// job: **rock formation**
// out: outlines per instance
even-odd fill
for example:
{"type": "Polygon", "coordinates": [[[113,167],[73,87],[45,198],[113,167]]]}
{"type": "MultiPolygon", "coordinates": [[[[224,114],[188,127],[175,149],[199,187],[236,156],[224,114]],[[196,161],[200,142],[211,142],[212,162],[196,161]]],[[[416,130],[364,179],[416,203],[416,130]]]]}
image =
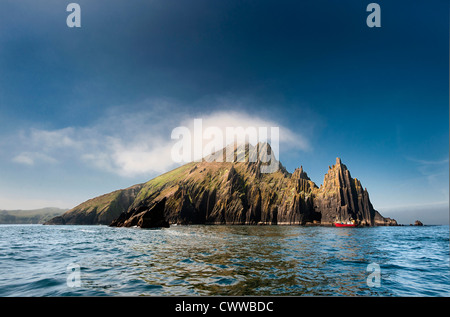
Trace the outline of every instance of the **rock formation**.
{"type": "Polygon", "coordinates": [[[319,189],[302,168],[297,168],[291,175],[280,163],[278,170],[272,173],[260,173],[260,167],[269,163],[264,156],[255,156],[258,149],[270,154],[271,150],[268,144],[257,147],[248,144],[240,146],[235,146],[225,154],[235,159],[222,162],[215,162],[210,158],[217,158],[217,152],[207,157],[203,161],[189,163],[155,178],[146,183],[103,196],[102,203],[89,201],[80,205],[52,222],[63,224],[110,223],[114,226],[132,226],[151,227],[169,224],[237,224],[254,225],[258,224],[283,225],[307,225],[311,224],[330,225],[337,220],[343,221],[353,219],[360,226],[389,225],[397,225],[395,220],[383,217],[372,207],[367,190],[363,188],[360,181],[352,178],[346,166],[337,157],[336,164],[329,168],[319,189]],[[93,208],[103,211],[91,216],[93,208]],[[116,200],[120,196],[128,199],[116,200]]]}
{"type": "Polygon", "coordinates": [[[323,184],[316,193],[314,201],[314,207],[321,215],[321,223],[330,225],[336,221],[344,221],[355,220],[357,224],[370,226],[377,225],[396,225],[395,220],[382,217],[373,207],[370,201],[367,189],[363,188],[360,181],[351,177],[350,172],[338,157],[334,166],[330,167],[324,178],[323,184]]]}

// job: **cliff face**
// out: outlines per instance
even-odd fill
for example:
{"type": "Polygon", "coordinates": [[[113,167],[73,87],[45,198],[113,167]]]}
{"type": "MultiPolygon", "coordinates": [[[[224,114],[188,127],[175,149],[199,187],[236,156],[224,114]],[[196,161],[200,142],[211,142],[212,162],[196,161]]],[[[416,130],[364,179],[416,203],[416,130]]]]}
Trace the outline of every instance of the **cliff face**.
{"type": "Polygon", "coordinates": [[[148,204],[141,204],[141,205],[121,214],[117,219],[113,220],[110,226],[123,227],[128,227],[137,226],[143,228],[169,227],[169,223],[165,219],[164,213],[165,207],[166,198],[164,198],[159,201],[153,202],[151,206],[148,206],[148,204]]]}
{"type": "MultiPolygon", "coordinates": [[[[146,183],[120,192],[129,199],[122,199],[119,208],[110,208],[116,199],[112,199],[113,193],[98,206],[96,210],[103,209],[102,216],[108,214],[109,218],[89,217],[94,206],[90,201],[82,204],[63,215],[64,223],[92,224],[100,220],[114,226],[137,226],[146,227],[163,226],[167,223],[174,224],[238,224],[253,225],[257,224],[300,225],[315,224],[332,225],[335,220],[344,221],[352,219],[359,225],[365,226],[382,225],[396,225],[396,221],[383,217],[375,210],[370,202],[367,190],[363,189],[359,180],[352,178],[346,166],[338,159],[333,167],[329,169],[320,188],[308,177],[302,166],[290,174],[280,163],[278,171],[271,173],[260,173],[260,167],[264,165],[265,158],[255,160],[255,147],[248,145],[234,147],[231,155],[236,158],[246,150],[243,162],[212,162],[207,158],[201,162],[189,163],[153,179],[146,183]]],[[[267,144],[262,147],[266,151],[271,151],[267,144]]]]}

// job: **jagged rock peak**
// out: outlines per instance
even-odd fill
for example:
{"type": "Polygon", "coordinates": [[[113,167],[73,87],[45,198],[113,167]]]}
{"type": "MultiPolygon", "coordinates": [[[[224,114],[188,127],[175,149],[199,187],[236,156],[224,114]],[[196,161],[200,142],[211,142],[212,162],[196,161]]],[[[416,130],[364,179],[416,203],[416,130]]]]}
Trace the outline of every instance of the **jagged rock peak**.
{"type": "Polygon", "coordinates": [[[352,179],[350,172],[347,168],[345,164],[343,164],[340,158],[336,158],[336,165],[333,165],[327,172],[324,177],[323,185],[321,185],[321,188],[326,191],[333,191],[340,187],[349,187],[357,185],[357,186],[361,186],[359,182],[352,179]]]}
{"type": "Polygon", "coordinates": [[[331,169],[339,169],[343,171],[344,171],[348,170],[347,166],[342,162],[341,158],[337,157],[336,160],[336,164],[331,167],[331,169]]]}
{"type": "Polygon", "coordinates": [[[306,172],[304,172],[302,165],[300,168],[296,168],[291,177],[293,179],[303,179],[310,180],[306,172]]]}
{"type": "Polygon", "coordinates": [[[348,170],[347,166],[342,162],[341,158],[337,157],[336,160],[336,164],[329,167],[328,174],[331,171],[336,170],[338,171],[339,169],[342,173],[346,173],[348,170]]]}

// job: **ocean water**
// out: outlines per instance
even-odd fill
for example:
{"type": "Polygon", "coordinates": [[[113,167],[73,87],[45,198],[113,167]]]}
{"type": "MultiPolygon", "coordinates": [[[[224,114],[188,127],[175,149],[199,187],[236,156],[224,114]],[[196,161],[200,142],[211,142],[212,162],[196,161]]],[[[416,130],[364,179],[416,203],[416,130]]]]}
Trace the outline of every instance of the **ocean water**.
{"type": "Polygon", "coordinates": [[[350,228],[284,226],[174,226],[170,228],[151,230],[132,228],[112,228],[105,226],[0,225],[0,296],[127,296],[150,295],[259,295],[384,296],[450,296],[449,237],[449,226],[350,228]]]}

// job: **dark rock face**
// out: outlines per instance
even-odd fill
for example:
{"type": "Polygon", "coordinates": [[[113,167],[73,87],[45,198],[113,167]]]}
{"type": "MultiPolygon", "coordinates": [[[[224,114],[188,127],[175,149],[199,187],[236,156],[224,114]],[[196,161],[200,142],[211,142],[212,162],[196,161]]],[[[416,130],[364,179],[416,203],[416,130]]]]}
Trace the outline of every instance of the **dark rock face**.
{"type": "Polygon", "coordinates": [[[169,223],[165,220],[164,213],[165,208],[166,198],[163,199],[155,203],[150,207],[145,204],[141,204],[141,205],[133,209],[123,213],[115,220],[109,226],[118,227],[131,227],[135,226],[143,228],[152,228],[169,227],[169,223]]]}
{"type": "Polygon", "coordinates": [[[50,225],[48,224],[55,225],[66,225],[66,223],[64,217],[60,216],[58,216],[53,218],[47,222],[44,223],[44,225],[50,225]]]}

